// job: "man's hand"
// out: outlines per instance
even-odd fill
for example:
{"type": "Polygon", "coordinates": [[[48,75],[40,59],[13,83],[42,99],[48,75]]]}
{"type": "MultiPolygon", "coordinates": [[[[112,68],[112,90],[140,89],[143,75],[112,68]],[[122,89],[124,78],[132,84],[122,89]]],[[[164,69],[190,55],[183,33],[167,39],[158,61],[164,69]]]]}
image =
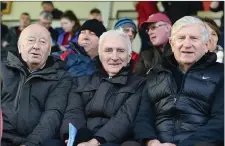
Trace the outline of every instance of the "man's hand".
{"type": "Polygon", "coordinates": [[[100,144],[97,140],[93,138],[94,139],[92,139],[87,142],[83,142],[77,145],[78,146],[99,146],[100,144]]]}
{"type": "Polygon", "coordinates": [[[147,142],[147,146],[177,146],[175,144],[169,143],[160,143],[160,141],[156,140],[151,140],[147,142]]]}

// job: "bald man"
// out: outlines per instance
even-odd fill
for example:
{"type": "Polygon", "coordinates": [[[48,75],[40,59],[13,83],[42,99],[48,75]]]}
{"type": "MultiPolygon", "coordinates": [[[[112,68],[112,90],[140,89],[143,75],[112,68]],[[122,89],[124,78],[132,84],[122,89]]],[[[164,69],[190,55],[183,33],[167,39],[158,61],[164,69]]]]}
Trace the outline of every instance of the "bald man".
{"type": "Polygon", "coordinates": [[[56,139],[66,105],[67,97],[71,87],[71,77],[64,71],[62,61],[54,61],[52,57],[49,56],[50,53],[51,39],[50,35],[47,29],[38,24],[32,24],[23,30],[18,41],[19,57],[15,56],[9,52],[6,61],[1,64],[1,79],[2,83],[1,98],[1,106],[3,113],[3,136],[1,142],[1,146],[41,146],[45,142],[52,139],[56,139]]]}

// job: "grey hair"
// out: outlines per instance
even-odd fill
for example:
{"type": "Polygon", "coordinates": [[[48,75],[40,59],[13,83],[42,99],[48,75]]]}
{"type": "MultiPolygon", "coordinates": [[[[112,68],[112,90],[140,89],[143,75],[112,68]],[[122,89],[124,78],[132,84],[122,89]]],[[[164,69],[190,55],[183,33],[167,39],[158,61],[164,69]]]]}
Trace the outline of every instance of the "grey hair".
{"type": "Polygon", "coordinates": [[[51,12],[46,11],[42,11],[42,13],[41,11],[39,16],[42,18],[52,21],[53,19],[53,14],[52,16],[51,12]]]}
{"type": "Polygon", "coordinates": [[[202,25],[202,38],[203,42],[205,42],[209,40],[210,38],[209,34],[205,25],[204,22],[199,19],[199,18],[191,16],[185,16],[175,22],[172,27],[171,34],[170,40],[171,39],[175,39],[173,38],[175,33],[177,32],[183,27],[194,24],[198,24],[202,25]]]}
{"type": "Polygon", "coordinates": [[[100,36],[99,41],[99,43],[98,52],[100,56],[101,51],[100,49],[104,40],[107,36],[120,36],[125,39],[125,43],[127,44],[128,50],[128,55],[131,55],[132,51],[132,47],[131,42],[129,38],[123,31],[124,30],[110,30],[106,32],[105,32],[100,36]]]}

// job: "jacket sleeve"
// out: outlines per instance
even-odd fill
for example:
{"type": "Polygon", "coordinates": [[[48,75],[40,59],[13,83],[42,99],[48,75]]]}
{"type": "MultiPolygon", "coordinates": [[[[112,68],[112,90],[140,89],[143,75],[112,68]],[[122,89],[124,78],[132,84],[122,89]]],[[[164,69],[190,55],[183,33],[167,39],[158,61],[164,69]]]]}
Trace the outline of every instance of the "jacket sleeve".
{"type": "Polygon", "coordinates": [[[200,128],[187,139],[178,144],[178,146],[188,146],[197,145],[203,143],[208,143],[219,144],[223,143],[224,139],[224,80],[222,79],[216,88],[215,96],[213,97],[215,97],[212,104],[211,113],[208,121],[205,125],[200,128]]]}
{"type": "Polygon", "coordinates": [[[136,64],[134,72],[138,75],[143,76],[145,76],[146,71],[145,68],[144,61],[142,53],[141,53],[139,58],[136,64]]]}
{"type": "Polygon", "coordinates": [[[135,121],[134,128],[134,136],[135,140],[140,141],[138,142],[143,142],[146,140],[157,139],[156,132],[155,134],[154,121],[152,107],[151,107],[152,105],[148,96],[147,85],[148,84],[146,84],[143,90],[141,102],[139,110],[135,121]]]}
{"type": "Polygon", "coordinates": [[[66,75],[67,76],[62,77],[58,84],[54,87],[52,91],[50,91],[45,103],[45,110],[42,115],[38,124],[28,136],[23,144],[27,146],[38,146],[42,144],[46,140],[54,139],[59,133],[61,121],[63,117],[63,113],[64,113],[69,92],[71,88],[71,85],[72,81],[71,77],[66,75]]]}
{"type": "Polygon", "coordinates": [[[79,94],[75,91],[76,86],[74,83],[73,86],[68,98],[68,102],[64,116],[62,124],[60,131],[61,140],[62,139],[66,139],[68,138],[69,124],[70,123],[74,125],[77,129],[85,128],[86,126],[86,121],[84,111],[84,104],[82,99],[79,94]]]}
{"type": "Polygon", "coordinates": [[[104,138],[106,141],[107,142],[117,143],[122,142],[123,138],[128,135],[127,134],[132,132],[133,124],[134,121],[139,107],[141,95],[141,93],[143,89],[143,84],[141,84],[133,95],[130,96],[121,107],[115,116],[111,117],[111,118],[103,127],[98,130],[94,136],[96,136],[104,138]]]}

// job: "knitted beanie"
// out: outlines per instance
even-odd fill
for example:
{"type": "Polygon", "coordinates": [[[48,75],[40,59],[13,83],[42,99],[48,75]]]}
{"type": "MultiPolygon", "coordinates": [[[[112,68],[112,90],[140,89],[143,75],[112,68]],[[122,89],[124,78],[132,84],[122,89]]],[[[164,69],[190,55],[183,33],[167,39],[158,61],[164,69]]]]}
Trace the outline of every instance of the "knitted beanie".
{"type": "Polygon", "coordinates": [[[91,19],[93,20],[89,20],[85,21],[83,25],[81,26],[80,31],[85,30],[89,30],[95,33],[96,35],[96,36],[100,37],[105,31],[106,33],[106,29],[104,25],[99,21],[95,19],[91,19]]]}

